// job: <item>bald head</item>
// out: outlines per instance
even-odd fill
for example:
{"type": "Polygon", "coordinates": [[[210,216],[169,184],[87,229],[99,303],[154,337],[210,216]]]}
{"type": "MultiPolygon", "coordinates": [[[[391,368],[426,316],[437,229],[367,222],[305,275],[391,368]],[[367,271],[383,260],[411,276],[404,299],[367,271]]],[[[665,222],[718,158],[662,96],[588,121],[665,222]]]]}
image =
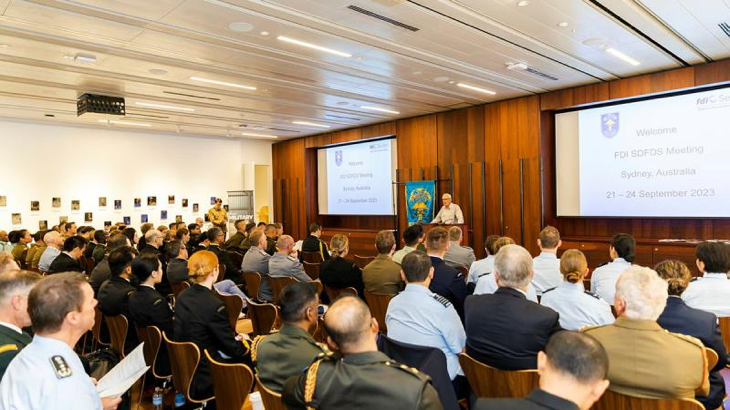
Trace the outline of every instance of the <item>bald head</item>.
{"type": "Polygon", "coordinates": [[[279,252],[287,255],[291,253],[294,243],[294,241],[292,237],[288,235],[283,235],[277,239],[276,245],[279,252]]]}
{"type": "Polygon", "coordinates": [[[54,231],[49,231],[44,237],[44,241],[46,245],[59,249],[62,245],[63,243],[63,239],[62,235],[58,232],[54,231]]]}
{"type": "Polygon", "coordinates": [[[8,237],[8,233],[6,231],[2,230],[0,230],[0,241],[4,241],[7,242],[9,238],[8,237]]]}
{"type": "Polygon", "coordinates": [[[361,352],[371,350],[378,350],[375,346],[375,336],[378,331],[377,323],[373,321],[373,319],[367,306],[362,300],[356,297],[346,296],[335,301],[330,307],[325,315],[324,321],[324,325],[331,342],[335,348],[344,354],[361,352]]]}

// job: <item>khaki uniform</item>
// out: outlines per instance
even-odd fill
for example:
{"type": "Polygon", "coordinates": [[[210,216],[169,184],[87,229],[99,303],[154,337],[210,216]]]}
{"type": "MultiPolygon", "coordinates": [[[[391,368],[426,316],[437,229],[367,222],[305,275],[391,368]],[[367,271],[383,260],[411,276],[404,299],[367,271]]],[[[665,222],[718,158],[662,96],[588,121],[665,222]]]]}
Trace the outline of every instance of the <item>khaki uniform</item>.
{"type": "Polygon", "coordinates": [[[279,332],[270,335],[257,337],[252,344],[252,359],[256,364],[257,372],[262,383],[271,390],[280,394],[287,379],[301,374],[321,353],[327,353],[328,349],[323,345],[317,343],[308,332],[294,325],[284,324],[279,332]]]}
{"type": "Polygon", "coordinates": [[[32,267],[32,262],[35,255],[41,247],[41,246],[34,243],[31,247],[26,254],[25,261],[25,265],[27,269],[31,269],[32,267]]]}
{"type": "Polygon", "coordinates": [[[694,398],[696,392],[698,396],[705,396],[710,392],[706,359],[701,341],[693,337],[669,332],[661,327],[654,321],[639,320],[621,317],[612,324],[598,327],[583,327],[581,331],[594,337],[600,342],[608,353],[609,363],[608,378],[610,382],[609,390],[636,397],[657,399],[664,398],[694,398]]]}
{"type": "Polygon", "coordinates": [[[208,217],[211,223],[215,226],[223,230],[224,233],[227,233],[227,227],[228,217],[227,212],[222,206],[220,210],[218,210],[214,207],[211,207],[208,212],[208,217]]]}
{"type": "Polygon", "coordinates": [[[30,343],[32,339],[31,336],[24,332],[20,333],[10,328],[0,324],[0,379],[1,379],[12,359],[26,346],[30,343]]]}
{"type": "Polygon", "coordinates": [[[393,261],[386,255],[379,255],[364,268],[362,274],[364,287],[365,291],[376,294],[387,295],[395,294],[404,289],[405,285],[400,276],[401,266],[393,261]]]}
{"type": "Polygon", "coordinates": [[[18,264],[19,265],[21,265],[21,259],[24,257],[23,252],[24,252],[28,249],[27,246],[19,243],[17,244],[16,244],[11,253],[14,259],[18,264]]]}
{"type": "Polygon", "coordinates": [[[37,251],[33,254],[33,258],[31,264],[28,266],[34,269],[38,269],[38,267],[41,257],[43,253],[47,248],[47,247],[48,246],[45,245],[38,247],[37,251]]]}
{"type": "Polygon", "coordinates": [[[241,245],[243,241],[247,239],[245,235],[241,232],[237,232],[229,238],[225,243],[225,247],[228,249],[229,248],[239,248],[241,245]]]}

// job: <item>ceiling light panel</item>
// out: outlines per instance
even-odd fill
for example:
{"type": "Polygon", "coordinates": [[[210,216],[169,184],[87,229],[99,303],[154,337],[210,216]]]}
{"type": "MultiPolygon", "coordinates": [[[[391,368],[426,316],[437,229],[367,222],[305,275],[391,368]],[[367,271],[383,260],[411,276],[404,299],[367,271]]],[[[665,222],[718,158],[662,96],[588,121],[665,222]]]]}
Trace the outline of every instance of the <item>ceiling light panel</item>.
{"type": "Polygon", "coordinates": [[[360,108],[368,110],[375,111],[392,114],[397,115],[401,113],[398,111],[393,110],[379,107],[369,106],[360,106],[360,108]]]}
{"type": "Polygon", "coordinates": [[[457,83],[457,86],[463,88],[474,91],[490,95],[494,95],[498,94],[494,91],[483,88],[460,82],[461,83],[457,83]]]}
{"type": "Polygon", "coordinates": [[[192,112],[196,111],[192,108],[175,106],[162,104],[143,102],[136,102],[135,105],[148,108],[153,108],[165,110],[170,110],[188,112],[192,112]]]}
{"type": "Polygon", "coordinates": [[[349,58],[353,56],[348,53],[330,48],[300,40],[285,36],[278,36],[277,40],[287,43],[296,45],[316,50],[335,55],[342,57],[349,58]]]}
{"type": "Polygon", "coordinates": [[[292,121],[293,124],[300,125],[309,126],[319,128],[330,128],[330,125],[316,123],[305,121],[292,121]]]}
{"type": "Polygon", "coordinates": [[[229,82],[220,81],[202,77],[192,76],[194,77],[190,77],[190,80],[194,81],[223,86],[243,89],[250,90],[257,90],[257,87],[253,86],[229,82]]]}
{"type": "Polygon", "coordinates": [[[608,47],[605,51],[609,54],[632,65],[633,66],[637,66],[641,63],[620,51],[614,48],[610,47],[608,47]]]}

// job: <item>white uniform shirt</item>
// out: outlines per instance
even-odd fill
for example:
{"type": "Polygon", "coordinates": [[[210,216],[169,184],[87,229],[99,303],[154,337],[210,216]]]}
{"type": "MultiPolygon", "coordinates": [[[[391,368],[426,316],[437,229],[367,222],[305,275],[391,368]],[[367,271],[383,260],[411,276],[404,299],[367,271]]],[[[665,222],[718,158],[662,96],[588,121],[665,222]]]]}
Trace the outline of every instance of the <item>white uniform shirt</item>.
{"type": "MultiPolygon", "coordinates": [[[[494,294],[498,288],[496,281],[496,276],[491,273],[486,275],[481,276],[478,280],[473,295],[485,294],[494,294]]],[[[536,290],[532,284],[529,284],[527,288],[526,297],[527,299],[536,303],[538,302],[536,290]]]]}
{"type": "Polygon", "coordinates": [[[467,283],[476,283],[480,275],[493,272],[494,268],[494,258],[493,254],[486,257],[486,258],[475,261],[471,266],[469,270],[468,276],[467,283]]]}
{"type": "Polygon", "coordinates": [[[726,317],[730,316],[730,281],[725,273],[713,273],[705,272],[703,277],[699,277],[691,281],[687,289],[682,293],[681,297],[685,302],[690,307],[713,313],[718,317],[726,317]]]}
{"type": "Polygon", "coordinates": [[[613,306],[614,302],[615,288],[617,280],[621,273],[622,273],[632,265],[622,258],[617,258],[606,265],[595,269],[591,277],[591,292],[596,294],[608,303],[613,306]]]}
{"type": "Polygon", "coordinates": [[[548,252],[540,252],[542,253],[533,259],[533,264],[534,276],[532,282],[538,295],[542,295],[546,290],[554,288],[560,285],[563,281],[563,277],[560,271],[560,261],[554,253],[548,252]]]}
{"type": "Polygon", "coordinates": [[[596,326],[605,325],[613,323],[615,319],[611,311],[610,305],[596,295],[585,291],[584,286],[582,282],[572,283],[566,281],[561,283],[557,288],[549,289],[543,293],[540,302],[543,306],[549,307],[559,313],[559,318],[561,327],[567,330],[577,330],[585,326],[596,326]]]}
{"type": "Polygon", "coordinates": [[[464,224],[464,219],[462,211],[459,205],[451,203],[448,208],[446,206],[442,206],[442,207],[435,218],[431,223],[457,224],[464,224]]]}
{"type": "Polygon", "coordinates": [[[86,373],[78,356],[67,344],[59,340],[36,335],[31,343],[16,356],[10,364],[0,383],[0,410],[102,410],[101,400],[91,379],[86,373]]]}
{"type": "Polygon", "coordinates": [[[404,246],[403,248],[395,252],[392,258],[393,262],[394,262],[400,265],[401,264],[404,257],[411,252],[418,250],[415,248],[407,246],[404,246]]]}

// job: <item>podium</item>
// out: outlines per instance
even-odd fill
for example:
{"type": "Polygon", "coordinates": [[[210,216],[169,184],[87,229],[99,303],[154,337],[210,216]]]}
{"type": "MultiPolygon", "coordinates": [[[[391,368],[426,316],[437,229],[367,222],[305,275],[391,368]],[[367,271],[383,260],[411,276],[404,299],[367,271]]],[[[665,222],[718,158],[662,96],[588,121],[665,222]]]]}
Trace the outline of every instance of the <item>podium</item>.
{"type": "Polygon", "coordinates": [[[462,231],[462,246],[470,246],[469,242],[469,238],[468,225],[466,224],[454,224],[432,223],[427,224],[422,224],[425,233],[432,229],[436,227],[442,227],[447,230],[452,227],[459,227],[462,231]]]}

